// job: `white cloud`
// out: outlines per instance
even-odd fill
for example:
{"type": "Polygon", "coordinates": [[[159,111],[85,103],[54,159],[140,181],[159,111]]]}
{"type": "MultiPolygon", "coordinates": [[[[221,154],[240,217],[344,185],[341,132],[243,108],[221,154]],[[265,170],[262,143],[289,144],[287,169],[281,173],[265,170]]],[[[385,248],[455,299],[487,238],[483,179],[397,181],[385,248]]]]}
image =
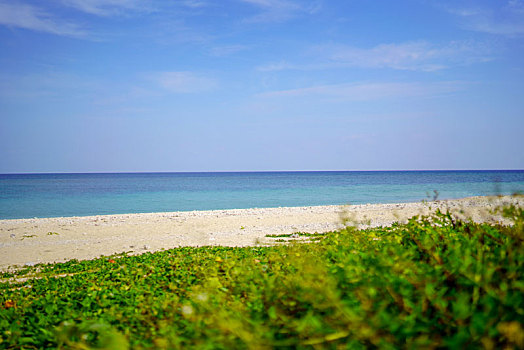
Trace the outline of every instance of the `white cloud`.
{"type": "Polygon", "coordinates": [[[168,17],[170,18],[159,18],[154,27],[155,31],[153,35],[157,43],[165,45],[171,45],[175,44],[178,45],[188,43],[206,43],[213,40],[214,36],[211,34],[201,30],[201,28],[190,26],[184,20],[168,17]]]}
{"type": "Polygon", "coordinates": [[[317,69],[322,68],[321,66],[317,65],[295,65],[288,63],[284,61],[280,61],[280,62],[271,63],[259,66],[256,69],[260,71],[266,72],[277,71],[295,69],[317,69]]]}
{"type": "Polygon", "coordinates": [[[320,6],[318,2],[298,2],[287,0],[238,0],[241,2],[249,4],[258,7],[261,11],[260,13],[252,17],[246,19],[245,22],[279,22],[288,20],[300,14],[312,14],[319,10],[320,6]]]}
{"type": "Polygon", "coordinates": [[[228,56],[247,49],[248,47],[249,46],[241,45],[227,45],[225,46],[219,46],[211,48],[209,52],[212,56],[215,56],[219,57],[224,56],[228,56]]]}
{"type": "Polygon", "coordinates": [[[287,0],[240,0],[240,1],[262,7],[266,8],[279,9],[298,9],[299,5],[287,0]]]}
{"type": "MultiPolygon", "coordinates": [[[[502,6],[498,6],[491,8],[477,6],[473,8],[463,7],[458,7],[454,4],[450,6],[443,6],[446,11],[457,16],[462,19],[462,24],[465,29],[475,31],[511,37],[524,35],[524,1],[520,0],[511,0],[506,2],[502,6]]],[[[503,2],[497,2],[496,4],[503,4],[503,2]]]]}
{"type": "Polygon", "coordinates": [[[184,0],[186,1],[182,1],[182,4],[187,7],[194,8],[199,8],[207,6],[209,4],[205,1],[195,0],[184,0]]]}
{"type": "Polygon", "coordinates": [[[0,24],[9,27],[21,28],[64,36],[80,37],[86,35],[86,32],[80,28],[77,24],[60,20],[40,8],[15,2],[9,2],[9,3],[1,1],[0,4],[0,24]]]}
{"type": "Polygon", "coordinates": [[[182,71],[174,71],[172,72],[163,72],[151,74],[150,78],[165,90],[176,93],[196,93],[208,91],[213,89],[218,85],[216,80],[192,72],[182,71]]]}
{"type": "Polygon", "coordinates": [[[90,100],[87,96],[105,96],[101,91],[107,87],[109,83],[95,78],[88,78],[74,74],[57,71],[45,71],[36,73],[24,74],[5,73],[0,75],[0,98],[4,98],[8,100],[31,100],[40,98],[49,99],[60,99],[65,98],[69,100],[81,96],[84,101],[90,100]]]}
{"type": "Polygon", "coordinates": [[[464,89],[468,83],[460,81],[446,81],[442,82],[422,83],[421,82],[401,83],[378,82],[372,83],[368,82],[348,83],[341,84],[319,85],[309,87],[294,89],[265,92],[257,96],[267,98],[292,97],[320,97],[337,100],[352,101],[363,101],[394,98],[425,97],[436,96],[456,92],[464,89]]]}
{"type": "Polygon", "coordinates": [[[414,42],[381,44],[371,48],[360,48],[344,45],[325,45],[317,47],[314,51],[318,53],[315,63],[301,64],[292,64],[285,62],[272,63],[256,68],[261,71],[273,71],[289,69],[300,69],[309,70],[348,67],[373,68],[387,68],[400,70],[431,71],[440,70],[451,66],[469,64],[477,62],[483,62],[491,60],[489,47],[480,44],[468,42],[452,42],[445,45],[434,45],[424,41],[414,42]]]}
{"type": "Polygon", "coordinates": [[[353,66],[368,68],[390,68],[404,70],[433,71],[445,68],[453,64],[458,64],[489,60],[486,48],[481,45],[464,42],[452,42],[443,46],[433,45],[424,41],[418,41],[395,44],[382,44],[369,49],[365,49],[350,47],[340,47],[335,49],[331,57],[333,61],[353,66]]]}
{"type": "Polygon", "coordinates": [[[61,0],[66,5],[72,7],[83,12],[99,16],[119,15],[131,11],[136,11],[140,12],[145,11],[149,12],[152,8],[151,7],[150,1],[138,0],[61,0]]]}

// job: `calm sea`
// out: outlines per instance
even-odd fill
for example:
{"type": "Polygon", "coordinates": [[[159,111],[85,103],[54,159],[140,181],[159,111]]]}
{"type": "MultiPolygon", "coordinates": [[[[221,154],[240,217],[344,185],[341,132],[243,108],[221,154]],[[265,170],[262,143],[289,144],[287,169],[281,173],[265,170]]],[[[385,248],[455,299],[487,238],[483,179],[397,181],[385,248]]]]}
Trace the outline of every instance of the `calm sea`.
{"type": "Polygon", "coordinates": [[[436,189],[440,199],[446,199],[480,195],[509,194],[524,191],[524,170],[509,171],[401,171],[315,172],[242,172],[220,173],[134,173],[84,174],[0,174],[0,219],[133,213],[202,210],[265,207],[407,202],[432,199],[436,189]]]}

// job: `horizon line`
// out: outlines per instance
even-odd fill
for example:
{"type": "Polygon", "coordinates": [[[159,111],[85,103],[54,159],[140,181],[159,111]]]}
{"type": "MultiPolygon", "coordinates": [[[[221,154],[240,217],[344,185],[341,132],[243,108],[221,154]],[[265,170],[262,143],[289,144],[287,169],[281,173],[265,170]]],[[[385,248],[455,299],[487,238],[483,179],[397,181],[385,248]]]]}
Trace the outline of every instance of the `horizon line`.
{"type": "Polygon", "coordinates": [[[439,171],[446,172],[461,171],[465,172],[470,171],[524,171],[524,169],[513,169],[505,168],[503,169],[406,169],[398,170],[400,169],[372,170],[232,170],[210,171],[99,171],[77,172],[12,172],[0,173],[0,175],[57,175],[104,174],[176,174],[215,173],[296,173],[319,172],[432,172],[439,171]]]}

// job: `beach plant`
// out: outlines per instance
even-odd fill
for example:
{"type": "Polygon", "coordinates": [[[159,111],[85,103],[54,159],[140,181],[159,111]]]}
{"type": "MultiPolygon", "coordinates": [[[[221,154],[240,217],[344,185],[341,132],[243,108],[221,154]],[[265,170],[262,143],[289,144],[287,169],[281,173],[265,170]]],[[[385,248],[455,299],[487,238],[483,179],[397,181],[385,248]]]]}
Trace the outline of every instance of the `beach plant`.
{"type": "Polygon", "coordinates": [[[298,232],[294,232],[296,233],[292,233],[272,234],[266,234],[265,237],[272,238],[279,238],[283,237],[292,238],[293,236],[300,237],[322,237],[326,234],[322,233],[310,233],[298,232]]]}
{"type": "Polygon", "coordinates": [[[524,347],[524,215],[522,208],[511,206],[499,210],[505,217],[513,221],[513,225],[483,224],[460,220],[448,212],[437,211],[429,216],[415,216],[405,224],[361,230],[351,227],[323,235],[314,243],[295,242],[255,247],[187,247],[133,256],[124,254],[92,260],[33,266],[6,275],[0,286],[0,348],[144,349],[206,348],[210,349],[261,348],[377,348],[386,349],[409,348],[453,348],[518,349],[524,347]]]}
{"type": "Polygon", "coordinates": [[[23,239],[28,238],[36,237],[36,235],[32,234],[31,235],[27,234],[26,234],[22,236],[21,240],[25,240],[23,239]]]}

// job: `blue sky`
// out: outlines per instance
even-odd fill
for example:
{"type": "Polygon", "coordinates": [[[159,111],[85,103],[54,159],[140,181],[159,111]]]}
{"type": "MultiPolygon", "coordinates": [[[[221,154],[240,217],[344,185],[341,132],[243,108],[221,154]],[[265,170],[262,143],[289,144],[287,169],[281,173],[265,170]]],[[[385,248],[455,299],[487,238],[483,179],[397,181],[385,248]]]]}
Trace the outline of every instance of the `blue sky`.
{"type": "Polygon", "coordinates": [[[0,0],[0,172],[232,171],[287,170],[510,169],[524,169],[524,1],[491,1],[225,0],[218,1],[198,0],[52,0],[42,1],[0,0]]]}

